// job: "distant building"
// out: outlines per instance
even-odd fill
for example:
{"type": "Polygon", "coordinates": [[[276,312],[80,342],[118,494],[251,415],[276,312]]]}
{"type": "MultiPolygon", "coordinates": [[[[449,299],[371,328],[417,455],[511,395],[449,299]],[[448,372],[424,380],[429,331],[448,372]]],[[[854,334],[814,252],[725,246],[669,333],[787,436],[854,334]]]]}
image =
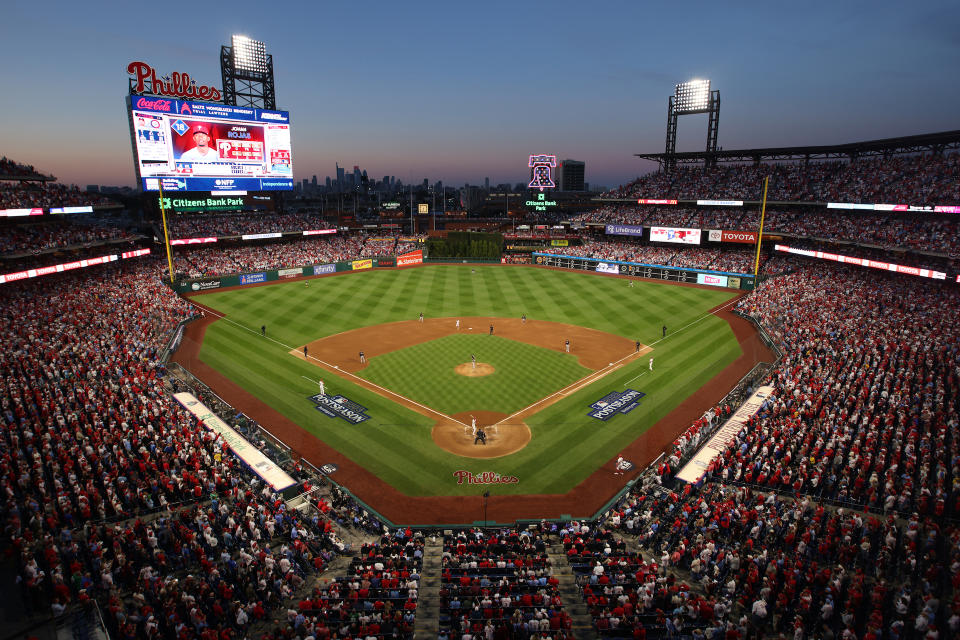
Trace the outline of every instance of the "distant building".
{"type": "Polygon", "coordinates": [[[559,163],[556,171],[557,176],[555,181],[560,191],[585,191],[585,162],[569,159],[565,159],[559,163]]]}

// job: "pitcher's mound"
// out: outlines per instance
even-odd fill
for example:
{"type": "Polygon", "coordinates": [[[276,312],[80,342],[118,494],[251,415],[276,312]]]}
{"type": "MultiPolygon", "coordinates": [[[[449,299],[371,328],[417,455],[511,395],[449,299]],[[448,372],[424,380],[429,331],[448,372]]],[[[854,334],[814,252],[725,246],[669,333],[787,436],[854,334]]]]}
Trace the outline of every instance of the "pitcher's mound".
{"type": "Polygon", "coordinates": [[[470,377],[478,377],[490,375],[495,372],[495,368],[492,365],[478,362],[474,368],[471,362],[458,365],[455,369],[455,373],[470,377]]]}

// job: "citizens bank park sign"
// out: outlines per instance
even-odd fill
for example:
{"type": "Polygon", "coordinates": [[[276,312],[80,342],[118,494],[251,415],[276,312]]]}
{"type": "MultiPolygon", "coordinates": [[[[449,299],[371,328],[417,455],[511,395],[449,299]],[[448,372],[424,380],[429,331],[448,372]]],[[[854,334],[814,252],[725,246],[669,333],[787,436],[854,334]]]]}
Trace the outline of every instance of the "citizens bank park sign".
{"type": "Polygon", "coordinates": [[[223,97],[221,90],[212,86],[200,85],[186,73],[176,72],[163,76],[159,76],[153,67],[143,61],[135,61],[128,64],[127,71],[131,76],[130,81],[130,92],[136,94],[147,94],[182,98],[190,100],[221,102],[223,97]]]}

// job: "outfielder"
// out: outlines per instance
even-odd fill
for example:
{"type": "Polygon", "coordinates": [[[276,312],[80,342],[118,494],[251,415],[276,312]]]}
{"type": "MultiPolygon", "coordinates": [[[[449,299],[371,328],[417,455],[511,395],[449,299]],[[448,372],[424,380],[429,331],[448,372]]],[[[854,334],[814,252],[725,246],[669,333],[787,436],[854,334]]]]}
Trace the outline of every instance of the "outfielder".
{"type": "Polygon", "coordinates": [[[649,370],[652,371],[653,371],[654,367],[654,361],[653,357],[650,357],[649,362],[649,370]]]}

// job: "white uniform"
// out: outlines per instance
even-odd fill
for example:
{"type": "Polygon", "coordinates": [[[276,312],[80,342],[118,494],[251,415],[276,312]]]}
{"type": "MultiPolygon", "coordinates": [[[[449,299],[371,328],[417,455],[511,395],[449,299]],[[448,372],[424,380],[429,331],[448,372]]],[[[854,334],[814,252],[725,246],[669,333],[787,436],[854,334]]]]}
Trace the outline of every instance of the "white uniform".
{"type": "Polygon", "coordinates": [[[653,371],[654,365],[653,363],[654,361],[652,356],[649,360],[649,370],[652,371],[653,371]]]}
{"type": "Polygon", "coordinates": [[[471,426],[473,435],[476,436],[477,429],[476,422],[476,418],[472,416],[471,426]]]}
{"type": "Polygon", "coordinates": [[[456,329],[459,330],[460,326],[460,321],[458,318],[456,321],[456,329]]]}
{"type": "Polygon", "coordinates": [[[318,382],[320,390],[320,395],[326,395],[325,392],[325,385],[323,381],[319,380],[318,382]]]}

